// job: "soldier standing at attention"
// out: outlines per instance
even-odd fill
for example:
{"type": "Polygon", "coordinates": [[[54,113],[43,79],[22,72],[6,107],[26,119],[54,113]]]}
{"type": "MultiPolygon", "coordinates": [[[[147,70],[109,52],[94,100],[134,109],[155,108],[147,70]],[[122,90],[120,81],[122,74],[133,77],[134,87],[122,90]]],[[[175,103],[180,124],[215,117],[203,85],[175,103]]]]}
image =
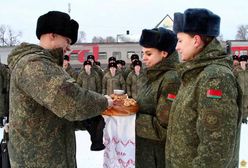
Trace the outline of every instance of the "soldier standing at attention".
{"type": "Polygon", "coordinates": [[[92,70],[96,71],[97,75],[98,74],[100,81],[100,83],[102,83],[103,73],[103,69],[102,71],[101,67],[96,64],[95,56],[93,55],[88,55],[87,57],[87,61],[90,61],[92,64],[92,70]]]}
{"type": "Polygon", "coordinates": [[[126,91],[126,83],[121,73],[117,73],[117,66],[115,62],[111,62],[113,63],[109,63],[108,68],[109,66],[109,72],[106,73],[103,78],[102,83],[102,94],[106,95],[110,95],[109,96],[114,93],[114,90],[122,90],[126,91]]]}
{"type": "Polygon", "coordinates": [[[67,14],[57,11],[51,11],[38,18],[36,33],[37,37],[40,41],[39,45],[23,43],[12,51],[8,58],[8,64],[11,72],[10,87],[10,103],[9,140],[8,145],[11,167],[15,168],[20,167],[47,167],[76,168],[76,158],[75,125],[76,121],[81,121],[101,114],[106,108],[112,104],[112,100],[108,97],[103,96],[97,93],[81,88],[75,81],[63,68],[63,57],[66,52],[70,50],[70,46],[76,42],[79,24],[67,14]]]}
{"type": "Polygon", "coordinates": [[[140,60],[136,60],[132,63],[135,70],[130,72],[126,80],[127,92],[129,98],[132,98],[136,100],[137,98],[138,93],[143,86],[146,81],[147,81],[147,77],[143,70],[142,69],[142,62],[140,60]]]}
{"type": "Polygon", "coordinates": [[[238,82],[242,90],[242,103],[241,107],[242,115],[242,123],[246,123],[247,125],[248,109],[248,89],[247,91],[248,85],[248,70],[247,65],[248,55],[241,55],[239,58],[240,64],[240,68],[237,68],[238,70],[235,74],[238,82]]]}
{"type": "Polygon", "coordinates": [[[236,74],[240,71],[242,71],[242,69],[240,65],[239,58],[237,55],[234,55],[232,56],[233,60],[233,72],[236,77],[236,74]]]}
{"type": "Polygon", "coordinates": [[[82,69],[77,79],[77,83],[83,88],[94,91],[101,94],[102,90],[102,86],[101,81],[97,72],[92,69],[92,64],[89,60],[85,61],[82,69]]]}
{"type": "Polygon", "coordinates": [[[177,40],[175,33],[170,30],[162,28],[156,28],[154,29],[144,29],[139,42],[142,47],[143,55],[143,61],[147,68],[145,71],[146,72],[147,80],[141,88],[138,94],[137,101],[140,109],[137,114],[136,125],[136,157],[135,168],[165,168],[165,146],[166,134],[170,108],[172,103],[175,98],[180,85],[180,81],[175,70],[175,66],[179,61],[177,53],[175,52],[175,48],[177,40]]]}
{"type": "Polygon", "coordinates": [[[183,13],[174,13],[174,23],[173,28],[177,35],[178,40],[176,48],[180,56],[182,63],[177,67],[177,71],[182,83],[178,92],[176,100],[172,104],[167,133],[166,150],[166,165],[170,168],[235,168],[234,161],[238,131],[240,126],[240,116],[238,104],[240,94],[236,80],[232,72],[232,58],[227,56],[219,41],[215,38],[219,35],[220,25],[220,17],[206,9],[195,9],[188,9],[183,13]]]}

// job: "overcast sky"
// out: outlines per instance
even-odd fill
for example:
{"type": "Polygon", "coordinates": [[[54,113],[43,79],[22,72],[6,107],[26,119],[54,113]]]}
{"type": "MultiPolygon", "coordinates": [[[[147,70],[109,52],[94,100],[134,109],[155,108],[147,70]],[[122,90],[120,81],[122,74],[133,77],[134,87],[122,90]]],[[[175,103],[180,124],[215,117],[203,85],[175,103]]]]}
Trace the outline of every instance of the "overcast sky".
{"type": "Polygon", "coordinates": [[[20,40],[33,43],[39,43],[35,36],[36,22],[38,17],[43,14],[51,10],[60,10],[58,11],[68,12],[68,4],[71,3],[71,10],[70,14],[72,18],[78,21],[80,26],[79,29],[85,32],[87,41],[90,42],[93,36],[103,36],[101,37],[111,36],[115,37],[119,34],[125,34],[128,29],[132,35],[140,35],[143,28],[154,28],[161,19],[168,14],[173,18],[174,12],[183,12],[188,8],[207,8],[221,17],[221,33],[225,40],[234,39],[239,25],[248,25],[248,0],[176,0],[38,0],[10,0],[6,1],[1,1],[0,20],[0,25],[9,25],[15,31],[21,31],[23,34],[20,40]]]}

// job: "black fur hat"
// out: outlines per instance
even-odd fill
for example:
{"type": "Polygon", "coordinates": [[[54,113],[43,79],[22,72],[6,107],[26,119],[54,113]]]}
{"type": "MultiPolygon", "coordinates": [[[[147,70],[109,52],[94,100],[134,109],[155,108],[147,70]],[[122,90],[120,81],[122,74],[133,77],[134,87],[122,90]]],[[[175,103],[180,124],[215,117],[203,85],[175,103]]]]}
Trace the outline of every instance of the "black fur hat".
{"type": "Polygon", "coordinates": [[[116,60],[116,64],[121,64],[121,60],[116,60]]]}
{"type": "Polygon", "coordinates": [[[142,62],[140,60],[136,60],[132,63],[135,68],[136,65],[140,65],[138,66],[142,67],[142,62]]]}
{"type": "Polygon", "coordinates": [[[239,61],[239,57],[237,55],[233,55],[232,57],[234,61],[235,60],[239,61]]]}
{"type": "Polygon", "coordinates": [[[109,57],[108,62],[116,62],[116,58],[112,56],[113,57],[109,57]]]}
{"type": "Polygon", "coordinates": [[[112,62],[108,64],[109,69],[110,67],[114,67],[117,68],[117,66],[116,62],[112,62]]]}
{"type": "Polygon", "coordinates": [[[199,8],[190,8],[192,9],[188,9],[183,13],[174,13],[174,18],[173,29],[175,33],[182,32],[188,33],[192,33],[209,36],[213,36],[215,37],[219,35],[220,27],[220,17],[207,9],[199,8]]]}
{"type": "Polygon", "coordinates": [[[68,55],[64,55],[64,60],[70,61],[69,60],[69,56],[68,55]]]}
{"type": "Polygon", "coordinates": [[[101,63],[99,61],[95,61],[95,64],[99,66],[101,66],[101,63]]]}
{"type": "Polygon", "coordinates": [[[149,48],[154,48],[159,49],[159,50],[168,52],[169,56],[173,51],[174,53],[177,41],[177,39],[176,35],[173,31],[160,27],[159,28],[155,28],[150,30],[148,29],[144,29],[140,38],[139,44],[144,47],[149,48]]]}
{"type": "Polygon", "coordinates": [[[95,60],[95,59],[94,55],[88,55],[87,57],[87,61],[89,59],[95,60]]]}
{"type": "Polygon", "coordinates": [[[131,61],[135,60],[135,59],[139,60],[139,55],[137,54],[132,54],[131,57],[131,61]]]}
{"type": "Polygon", "coordinates": [[[126,62],[123,60],[121,60],[122,67],[123,66],[125,66],[126,62]]]}
{"type": "Polygon", "coordinates": [[[240,62],[243,61],[247,62],[248,58],[248,56],[246,55],[240,55],[239,60],[240,62]]]}
{"type": "Polygon", "coordinates": [[[87,65],[91,65],[92,67],[91,61],[87,60],[85,61],[84,62],[84,66],[87,65]]]}
{"type": "Polygon", "coordinates": [[[39,40],[42,34],[49,33],[54,33],[70,38],[72,42],[70,43],[73,44],[77,41],[78,31],[79,26],[77,22],[74,20],[72,18],[71,20],[69,15],[65,13],[57,11],[51,11],[39,17],[37,21],[36,35],[39,40]]]}

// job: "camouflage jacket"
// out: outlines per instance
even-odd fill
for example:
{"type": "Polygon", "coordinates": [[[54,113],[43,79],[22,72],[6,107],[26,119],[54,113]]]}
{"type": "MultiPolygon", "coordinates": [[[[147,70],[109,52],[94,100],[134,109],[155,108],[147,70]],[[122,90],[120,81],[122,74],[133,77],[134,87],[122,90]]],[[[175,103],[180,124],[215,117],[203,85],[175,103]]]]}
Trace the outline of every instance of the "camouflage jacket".
{"type": "Polygon", "coordinates": [[[172,104],[167,134],[166,147],[166,163],[169,168],[177,168],[181,167],[186,168],[227,168],[232,167],[236,140],[236,136],[240,122],[240,116],[238,106],[238,98],[239,94],[237,87],[237,83],[231,69],[232,65],[232,61],[230,57],[227,57],[219,42],[215,38],[211,43],[204,48],[202,52],[195,57],[192,61],[185,62],[180,65],[177,70],[182,82],[175,101],[172,104]]]}
{"type": "Polygon", "coordinates": [[[90,75],[85,72],[85,70],[82,70],[79,75],[77,79],[77,83],[83,88],[91,90],[96,92],[101,93],[102,91],[101,87],[102,87],[101,81],[99,75],[93,70],[91,70],[91,74],[90,75]]]}
{"type": "Polygon", "coordinates": [[[83,89],[75,83],[75,80],[62,68],[63,58],[62,50],[60,49],[49,51],[44,49],[39,46],[25,43],[23,43],[13,50],[8,57],[8,62],[11,73],[10,86],[10,107],[9,138],[8,148],[11,162],[11,167],[37,167],[75,168],[76,164],[75,123],[79,121],[99,115],[107,108],[108,104],[107,99],[103,96],[97,93],[83,89]]]}
{"type": "Polygon", "coordinates": [[[175,66],[178,62],[178,56],[176,52],[175,52],[166,59],[164,59],[153,67],[146,70],[148,80],[142,87],[138,95],[137,101],[140,109],[137,116],[136,125],[136,135],[140,137],[159,141],[163,140],[164,142],[166,135],[166,130],[168,122],[171,105],[176,95],[180,85],[180,81],[176,72],[175,66]]]}
{"type": "Polygon", "coordinates": [[[102,81],[103,75],[103,71],[100,66],[99,66],[95,64],[93,64],[92,68],[96,73],[97,71],[97,73],[99,77],[101,83],[102,81]]]}
{"type": "Polygon", "coordinates": [[[134,71],[134,66],[133,68],[132,62],[129,67],[126,67],[123,73],[123,76],[125,80],[126,80],[130,72],[134,71]]]}
{"type": "Polygon", "coordinates": [[[139,75],[136,75],[134,71],[131,71],[128,76],[126,80],[127,90],[128,97],[131,97],[135,99],[136,101],[138,93],[144,84],[145,82],[146,84],[147,79],[146,74],[143,74],[145,73],[141,71],[139,75]]]}
{"type": "Polygon", "coordinates": [[[76,80],[77,80],[78,74],[72,67],[68,62],[68,65],[66,69],[65,69],[68,74],[73,78],[76,80]]]}
{"type": "Polygon", "coordinates": [[[9,98],[9,71],[7,66],[1,63],[0,64],[0,117],[7,116],[8,114],[9,105],[8,107],[9,100],[8,102],[9,98]]]}
{"type": "Polygon", "coordinates": [[[244,70],[242,70],[244,69],[240,70],[235,73],[237,75],[235,75],[239,84],[240,88],[241,86],[242,94],[242,101],[241,106],[242,118],[244,122],[247,121],[248,113],[248,69],[244,70]]]}
{"type": "Polygon", "coordinates": [[[113,77],[110,72],[107,72],[104,76],[102,82],[102,94],[106,95],[110,95],[113,94],[113,90],[116,89],[126,90],[126,83],[123,77],[120,73],[116,73],[115,77],[114,75],[113,77]]]}

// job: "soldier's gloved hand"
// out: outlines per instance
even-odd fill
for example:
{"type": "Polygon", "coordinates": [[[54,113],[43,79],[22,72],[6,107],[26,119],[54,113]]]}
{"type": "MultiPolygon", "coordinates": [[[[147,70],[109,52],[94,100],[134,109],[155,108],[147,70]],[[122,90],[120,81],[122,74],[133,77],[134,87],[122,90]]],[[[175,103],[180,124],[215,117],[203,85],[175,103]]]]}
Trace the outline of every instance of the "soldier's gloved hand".
{"type": "Polygon", "coordinates": [[[242,123],[247,124],[247,118],[243,118],[242,121],[242,123]]]}
{"type": "Polygon", "coordinates": [[[103,130],[105,126],[104,118],[100,115],[95,117],[94,117],[83,121],[84,126],[89,133],[91,138],[92,143],[90,149],[93,151],[99,151],[105,149],[105,147],[103,143],[103,130]]]}

